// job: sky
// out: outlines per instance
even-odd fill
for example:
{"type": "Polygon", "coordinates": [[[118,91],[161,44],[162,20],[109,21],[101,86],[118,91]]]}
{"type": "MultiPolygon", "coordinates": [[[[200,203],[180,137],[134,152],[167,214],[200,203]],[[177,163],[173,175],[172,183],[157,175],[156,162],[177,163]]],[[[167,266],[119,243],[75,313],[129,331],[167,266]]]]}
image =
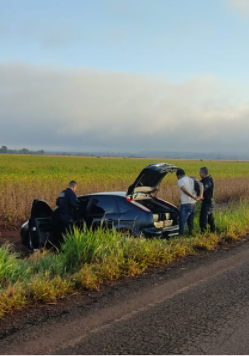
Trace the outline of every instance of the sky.
{"type": "Polygon", "coordinates": [[[245,153],[249,151],[249,44],[249,0],[34,0],[0,0],[0,147],[4,145],[10,148],[20,149],[24,147],[33,150],[80,152],[127,152],[135,154],[147,151],[169,152],[226,152],[245,153]]]}

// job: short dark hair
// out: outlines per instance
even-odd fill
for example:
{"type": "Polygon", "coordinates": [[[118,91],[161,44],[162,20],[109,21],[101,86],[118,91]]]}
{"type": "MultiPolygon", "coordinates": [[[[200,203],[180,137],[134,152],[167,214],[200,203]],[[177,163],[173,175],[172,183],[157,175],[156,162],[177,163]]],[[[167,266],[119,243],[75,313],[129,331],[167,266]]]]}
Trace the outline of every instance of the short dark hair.
{"type": "Polygon", "coordinates": [[[77,185],[77,182],[73,180],[69,182],[69,187],[73,188],[74,187],[77,185]]]}
{"type": "Polygon", "coordinates": [[[185,171],[182,169],[178,169],[176,172],[176,174],[177,178],[179,176],[185,176],[185,171]]]}
{"type": "Polygon", "coordinates": [[[205,174],[208,175],[208,168],[206,167],[201,167],[200,170],[201,171],[205,174]]]}

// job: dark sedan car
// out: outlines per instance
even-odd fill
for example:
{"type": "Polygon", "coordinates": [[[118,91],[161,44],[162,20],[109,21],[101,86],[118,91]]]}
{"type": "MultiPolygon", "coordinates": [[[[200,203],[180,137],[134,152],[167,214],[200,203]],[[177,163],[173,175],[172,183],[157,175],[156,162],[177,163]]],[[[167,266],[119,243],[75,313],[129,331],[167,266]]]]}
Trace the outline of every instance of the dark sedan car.
{"type": "MultiPolygon", "coordinates": [[[[143,169],[133,184],[129,187],[127,192],[108,192],[91,194],[80,196],[78,198],[80,205],[75,218],[75,226],[81,228],[85,225],[86,227],[95,229],[100,227],[113,229],[138,237],[155,238],[168,238],[179,234],[179,211],[175,206],[168,202],[156,197],[155,193],[158,189],[159,185],[166,174],[175,172],[178,168],[173,165],[165,163],[156,163],[150,165],[143,169]]],[[[32,249],[35,249],[45,245],[49,242],[55,244],[60,240],[62,235],[61,226],[59,218],[59,207],[52,210],[46,202],[41,200],[34,200],[31,210],[31,214],[30,219],[23,224],[21,230],[21,239],[23,244],[32,249]]]]}

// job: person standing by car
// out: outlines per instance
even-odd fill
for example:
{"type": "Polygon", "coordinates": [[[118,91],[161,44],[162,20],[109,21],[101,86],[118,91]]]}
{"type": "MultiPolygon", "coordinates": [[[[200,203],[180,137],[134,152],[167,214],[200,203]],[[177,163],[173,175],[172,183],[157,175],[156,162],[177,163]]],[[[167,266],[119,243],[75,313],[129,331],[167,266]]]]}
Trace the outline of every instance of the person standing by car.
{"type": "Polygon", "coordinates": [[[184,236],[184,231],[186,223],[188,224],[189,234],[192,235],[192,231],[194,226],[194,218],[196,210],[196,202],[201,199],[197,196],[194,187],[194,179],[185,175],[185,171],[182,169],[177,169],[176,173],[178,180],[178,185],[180,192],[180,201],[181,199],[179,222],[179,234],[184,236]]]}
{"type": "Polygon", "coordinates": [[[209,223],[210,227],[210,231],[215,234],[216,229],[214,216],[213,212],[214,208],[214,183],[213,178],[209,175],[208,168],[206,167],[201,167],[200,170],[200,174],[201,180],[200,180],[203,185],[204,190],[203,194],[203,198],[202,202],[199,222],[202,234],[203,233],[207,230],[207,226],[209,223]]]}
{"type": "Polygon", "coordinates": [[[74,181],[70,181],[68,185],[67,189],[62,191],[59,196],[56,200],[56,205],[57,205],[59,209],[59,215],[61,224],[62,223],[63,227],[63,231],[67,230],[72,229],[75,218],[75,212],[78,207],[79,209],[79,203],[77,199],[77,197],[75,193],[77,189],[77,183],[74,181]]]}

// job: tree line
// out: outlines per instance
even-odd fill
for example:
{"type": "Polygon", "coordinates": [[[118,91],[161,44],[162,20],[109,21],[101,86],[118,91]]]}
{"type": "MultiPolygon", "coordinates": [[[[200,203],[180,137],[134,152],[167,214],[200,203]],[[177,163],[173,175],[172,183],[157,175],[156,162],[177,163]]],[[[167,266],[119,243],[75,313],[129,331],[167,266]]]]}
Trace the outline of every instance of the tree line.
{"type": "Polygon", "coordinates": [[[44,150],[32,151],[28,150],[27,148],[23,148],[19,150],[12,149],[8,149],[7,146],[2,146],[0,149],[0,154],[38,154],[40,155],[45,153],[45,151],[44,150]]]}

